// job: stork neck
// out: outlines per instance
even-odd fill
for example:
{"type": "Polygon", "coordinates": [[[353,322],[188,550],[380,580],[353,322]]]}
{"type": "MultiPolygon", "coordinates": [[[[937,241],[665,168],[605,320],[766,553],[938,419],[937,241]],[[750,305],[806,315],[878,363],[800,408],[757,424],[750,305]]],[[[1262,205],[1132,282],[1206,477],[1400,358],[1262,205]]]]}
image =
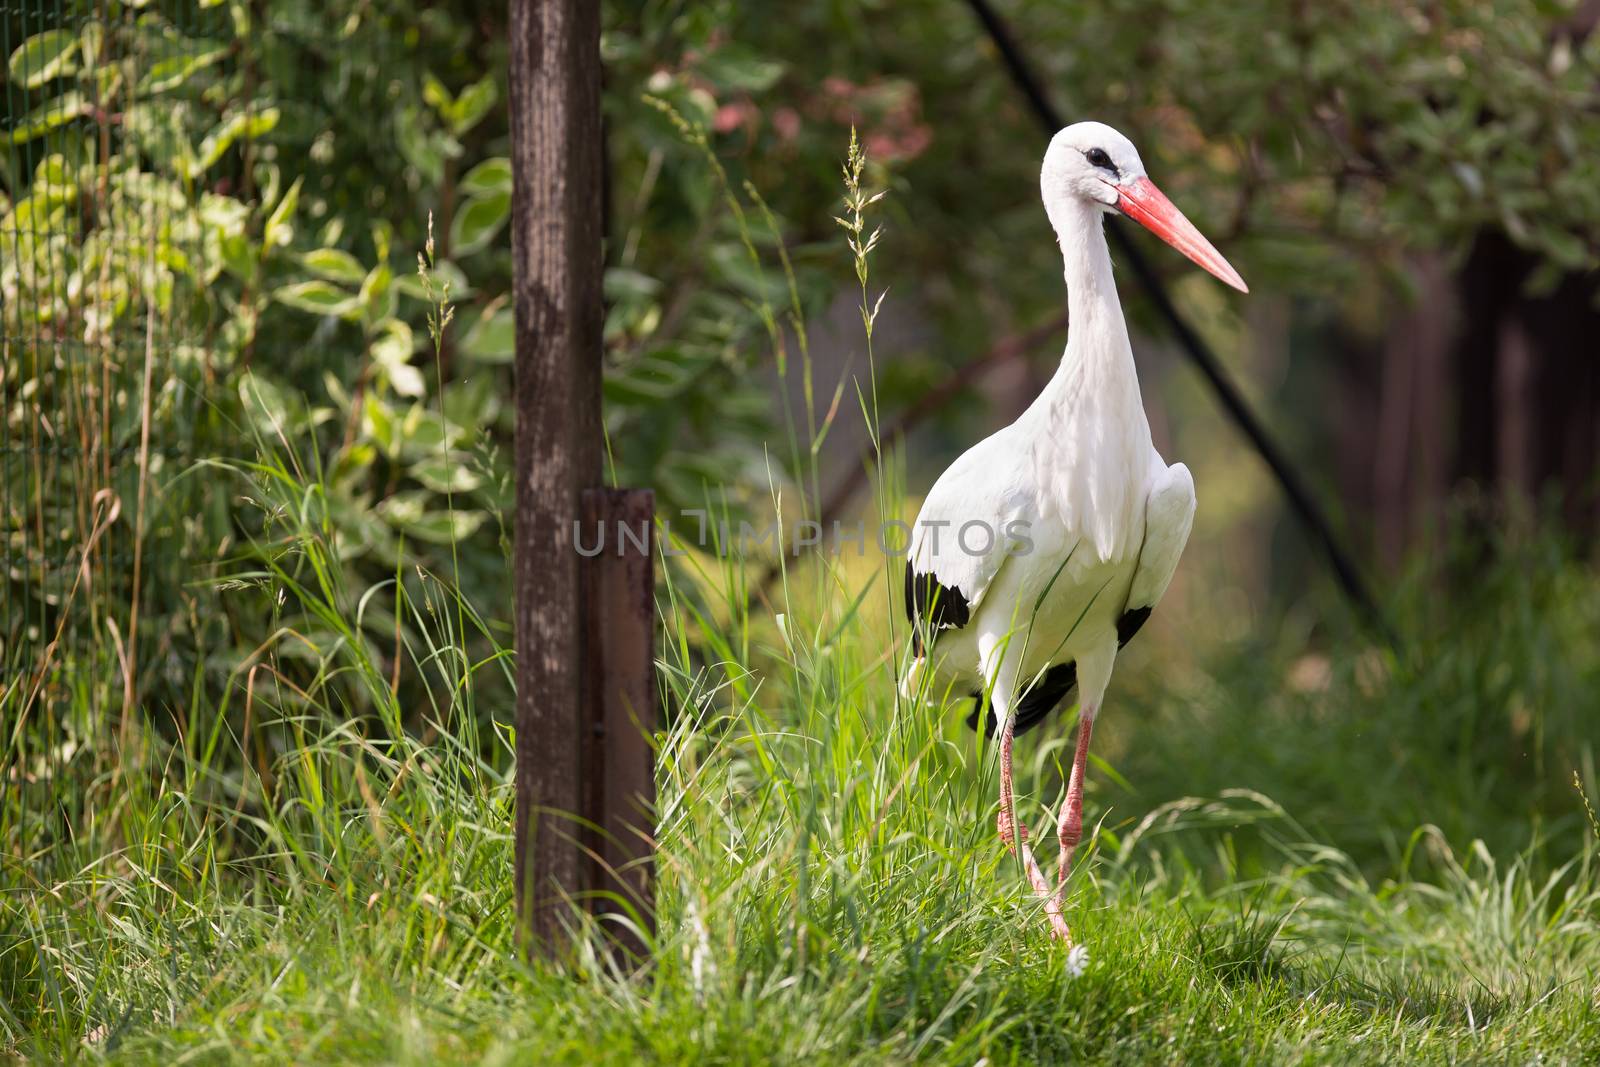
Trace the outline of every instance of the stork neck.
{"type": "Polygon", "coordinates": [[[1142,419],[1142,406],[1131,347],[1112,272],[1112,262],[1103,229],[1103,214],[1097,207],[1073,197],[1050,207],[1049,213],[1063,256],[1065,281],[1068,289],[1069,335],[1060,371],[1051,385],[1058,405],[1079,406],[1077,401],[1092,398],[1103,411],[1134,414],[1126,408],[1131,405],[1142,419]]]}
{"type": "Polygon", "coordinates": [[[1068,291],[1069,326],[1073,340],[1091,334],[1120,338],[1126,348],[1126,329],[1116,291],[1109,251],[1103,228],[1103,212],[1076,197],[1049,212],[1064,260],[1064,276],[1068,291]]]}
{"type": "Polygon", "coordinates": [[[1143,475],[1153,451],[1127,331],[1116,292],[1100,211],[1076,199],[1049,208],[1063,253],[1069,305],[1069,338],[1059,370],[1024,419],[1031,420],[1030,454],[1045,513],[1058,515],[1065,527],[1087,537],[1099,561],[1121,558],[1139,549],[1146,485],[1143,475]]]}

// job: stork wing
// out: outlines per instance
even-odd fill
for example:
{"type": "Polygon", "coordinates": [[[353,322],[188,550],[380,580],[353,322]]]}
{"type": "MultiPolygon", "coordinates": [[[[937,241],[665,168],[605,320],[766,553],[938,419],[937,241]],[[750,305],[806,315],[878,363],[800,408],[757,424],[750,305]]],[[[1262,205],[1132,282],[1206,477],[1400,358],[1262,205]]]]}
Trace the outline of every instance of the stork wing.
{"type": "MultiPolygon", "coordinates": [[[[1171,581],[1189,534],[1196,505],[1192,477],[1182,463],[1160,470],[1146,499],[1145,534],[1126,605],[1117,622],[1118,648],[1126,645],[1144,624],[1171,581]]],[[[1017,736],[1042,723],[1057,707],[1070,702],[1077,685],[1075,661],[1054,664],[1019,702],[1014,727],[1017,736]]],[[[970,729],[977,729],[984,706],[982,693],[974,694],[973,709],[965,722],[970,729]]],[[[991,710],[984,728],[987,735],[993,738],[998,724],[991,710]]]]}
{"type": "Polygon", "coordinates": [[[1030,522],[1036,501],[1026,479],[1026,449],[1014,447],[1006,428],[969,449],[942,474],[928,494],[911,535],[905,581],[905,606],[908,619],[914,624],[914,649],[921,655],[923,633],[966,626],[1013,547],[1008,532],[1016,521],[1030,522]]]}
{"type": "Polygon", "coordinates": [[[1196,504],[1193,480],[1185,464],[1178,463],[1166,468],[1154,480],[1146,502],[1145,534],[1137,568],[1132,579],[1127,605],[1117,624],[1119,645],[1124,645],[1137,633],[1170,584],[1191,530],[1196,504]]]}

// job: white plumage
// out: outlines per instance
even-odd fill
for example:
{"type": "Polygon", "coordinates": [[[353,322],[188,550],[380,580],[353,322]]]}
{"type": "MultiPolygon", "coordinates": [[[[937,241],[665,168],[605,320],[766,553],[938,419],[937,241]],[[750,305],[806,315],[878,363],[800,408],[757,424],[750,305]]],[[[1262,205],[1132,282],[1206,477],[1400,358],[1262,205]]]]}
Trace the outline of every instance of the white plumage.
{"type": "Polygon", "coordinates": [[[907,692],[928,680],[935,695],[951,686],[987,694],[1001,737],[1001,834],[1011,845],[1021,836],[1027,877],[1044,899],[1054,936],[1071,940],[1060,910],[1061,891],[1081,829],[1082,782],[1089,738],[1120,645],[1130,639],[1170,584],[1192,524],[1195,506],[1194,483],[1183,464],[1168,466],[1153,446],[1102,225],[1105,213],[1129,214],[1224,281],[1243,291],[1240,277],[1151,183],[1132,143],[1101,123],[1083,122],[1060,131],[1049,146],[1041,173],[1042,197],[1062,250],[1069,308],[1069,339],[1060,366],[1043,392],[1016,421],[968,450],[933,484],[913,529],[906,583],[907,612],[918,625],[917,656],[907,679],[907,692]],[[1012,734],[1035,724],[1070,697],[1075,684],[1081,709],[1078,747],[1058,830],[1061,851],[1056,887],[1047,885],[1015,823],[1010,771],[1012,734]]]}

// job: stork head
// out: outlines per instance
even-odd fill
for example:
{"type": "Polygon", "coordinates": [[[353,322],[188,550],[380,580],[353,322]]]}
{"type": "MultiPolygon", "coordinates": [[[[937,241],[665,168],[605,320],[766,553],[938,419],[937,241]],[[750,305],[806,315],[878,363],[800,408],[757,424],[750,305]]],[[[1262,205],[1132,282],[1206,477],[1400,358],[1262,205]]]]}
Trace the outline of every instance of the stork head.
{"type": "Polygon", "coordinates": [[[1134,144],[1119,132],[1103,123],[1085,120],[1058,131],[1048,147],[1041,173],[1041,190],[1046,208],[1059,231],[1061,210],[1071,204],[1087,204],[1102,212],[1129,216],[1204,269],[1240,292],[1249,292],[1240,275],[1150,180],[1134,144]]]}

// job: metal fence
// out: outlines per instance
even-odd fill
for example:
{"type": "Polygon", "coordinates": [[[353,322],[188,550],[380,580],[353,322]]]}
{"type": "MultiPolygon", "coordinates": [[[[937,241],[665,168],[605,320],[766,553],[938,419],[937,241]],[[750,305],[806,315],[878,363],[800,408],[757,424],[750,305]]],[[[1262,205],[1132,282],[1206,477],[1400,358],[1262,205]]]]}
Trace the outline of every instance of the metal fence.
{"type": "MultiPolygon", "coordinates": [[[[71,707],[74,726],[0,730],[8,751],[52,749],[121,718],[181,736],[185,709],[228,705],[240,671],[284,625],[313,642],[317,625],[272,596],[268,540],[285,532],[257,461],[284,463],[295,482],[322,511],[312,520],[361,590],[392,580],[405,563],[453,562],[452,542],[474,534],[490,549],[469,558],[462,572],[486,598],[504,594],[503,567],[493,549],[503,470],[488,444],[506,375],[508,254],[494,247],[510,216],[509,168],[491,153],[504,141],[503,109],[497,106],[504,33],[472,5],[354,0],[0,0],[0,598],[0,724],[37,723],[71,707]],[[433,298],[415,271],[437,214],[438,257],[432,273],[461,310],[450,345],[434,352],[425,324],[433,298]],[[471,383],[449,370],[453,358],[473,361],[471,383]],[[455,260],[476,255],[471,287],[455,260]]],[[[392,623],[384,656],[401,661],[392,623]]]]}
{"type": "Polygon", "coordinates": [[[229,9],[215,3],[31,2],[0,4],[0,54],[5,63],[0,122],[0,509],[0,723],[51,715],[65,698],[127,709],[174,637],[170,619],[151,611],[152,591],[181,589],[191,582],[184,527],[208,506],[204,487],[191,470],[207,372],[206,348],[227,324],[203,309],[208,281],[228,253],[199,222],[211,191],[247,176],[253,110],[234,106],[235,52],[227,46],[229,9]],[[220,133],[195,144],[185,133],[195,108],[215,109],[220,133]]]}

